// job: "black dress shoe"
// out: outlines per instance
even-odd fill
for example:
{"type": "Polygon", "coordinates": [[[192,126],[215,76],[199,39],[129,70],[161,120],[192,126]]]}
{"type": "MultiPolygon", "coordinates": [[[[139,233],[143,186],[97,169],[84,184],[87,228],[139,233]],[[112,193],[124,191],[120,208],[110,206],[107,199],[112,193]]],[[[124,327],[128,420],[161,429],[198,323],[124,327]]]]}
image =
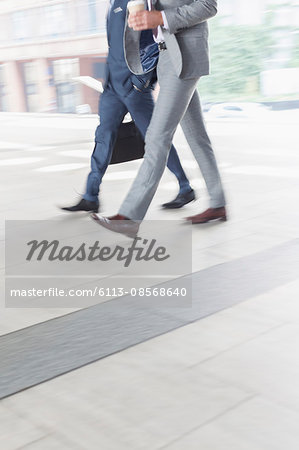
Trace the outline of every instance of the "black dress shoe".
{"type": "Polygon", "coordinates": [[[178,195],[173,201],[163,204],[162,207],[166,209],[176,209],[180,208],[189,203],[195,200],[195,194],[193,189],[192,189],[186,193],[182,194],[179,193],[178,195]]]}
{"type": "Polygon", "coordinates": [[[99,208],[99,203],[97,202],[90,201],[83,199],[81,199],[79,203],[73,206],[67,207],[61,207],[62,210],[72,212],[84,211],[91,212],[98,212],[99,208]]]}

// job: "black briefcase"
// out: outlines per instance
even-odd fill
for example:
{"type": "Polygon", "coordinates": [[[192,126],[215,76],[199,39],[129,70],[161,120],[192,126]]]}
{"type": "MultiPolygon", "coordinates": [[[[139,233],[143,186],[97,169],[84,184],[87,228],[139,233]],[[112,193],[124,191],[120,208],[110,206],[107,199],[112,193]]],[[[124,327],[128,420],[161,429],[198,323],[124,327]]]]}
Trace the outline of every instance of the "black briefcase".
{"type": "Polygon", "coordinates": [[[134,160],[143,158],[144,154],[144,142],[143,138],[141,134],[137,128],[134,121],[128,122],[123,122],[120,127],[118,133],[117,139],[114,147],[110,164],[115,164],[134,160]]]}

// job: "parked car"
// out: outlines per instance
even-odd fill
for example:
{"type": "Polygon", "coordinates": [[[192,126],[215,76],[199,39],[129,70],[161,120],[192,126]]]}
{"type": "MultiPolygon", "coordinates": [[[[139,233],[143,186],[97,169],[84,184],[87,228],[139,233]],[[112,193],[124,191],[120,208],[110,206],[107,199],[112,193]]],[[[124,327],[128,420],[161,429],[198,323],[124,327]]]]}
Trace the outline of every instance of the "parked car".
{"type": "Polygon", "coordinates": [[[268,107],[260,103],[247,103],[243,102],[237,103],[224,103],[214,104],[205,115],[210,119],[217,118],[257,118],[262,115],[266,115],[270,110],[268,107]]]}

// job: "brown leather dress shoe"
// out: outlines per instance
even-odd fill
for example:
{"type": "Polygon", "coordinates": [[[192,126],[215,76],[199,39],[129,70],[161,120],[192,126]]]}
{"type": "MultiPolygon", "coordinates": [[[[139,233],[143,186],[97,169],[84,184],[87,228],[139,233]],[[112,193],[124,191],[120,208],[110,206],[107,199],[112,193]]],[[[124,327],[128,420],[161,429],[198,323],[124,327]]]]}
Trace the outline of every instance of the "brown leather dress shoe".
{"type": "Polygon", "coordinates": [[[131,238],[135,238],[139,230],[140,224],[126,217],[119,214],[110,217],[106,217],[100,216],[97,214],[93,213],[89,216],[97,223],[103,227],[111,231],[118,233],[123,234],[131,238]]]}
{"type": "Polygon", "coordinates": [[[200,224],[205,223],[216,220],[226,221],[227,219],[226,211],[225,207],[222,207],[218,208],[210,208],[203,212],[199,214],[192,216],[186,218],[186,220],[190,220],[193,224],[200,224]]]}

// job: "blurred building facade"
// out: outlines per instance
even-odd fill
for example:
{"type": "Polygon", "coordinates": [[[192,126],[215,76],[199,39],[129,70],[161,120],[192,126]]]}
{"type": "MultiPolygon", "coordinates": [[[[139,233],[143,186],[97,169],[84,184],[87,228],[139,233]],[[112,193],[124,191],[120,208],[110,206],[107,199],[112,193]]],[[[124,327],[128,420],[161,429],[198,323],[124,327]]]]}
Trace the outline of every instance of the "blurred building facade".
{"type": "MultiPolygon", "coordinates": [[[[88,75],[98,79],[103,79],[107,46],[105,29],[106,15],[109,0],[0,0],[0,111],[24,112],[61,112],[65,113],[76,112],[79,105],[90,105],[80,110],[97,112],[98,96],[97,92],[74,81],[73,77],[88,75]]],[[[265,95],[275,95],[279,83],[281,92],[298,92],[298,74],[289,63],[297,39],[295,30],[299,21],[299,0],[222,0],[218,2],[220,22],[230,30],[230,26],[269,26],[269,17],[271,17],[271,33],[274,49],[271,58],[264,61],[264,70],[261,74],[261,93],[265,95]]]]}
{"type": "Polygon", "coordinates": [[[0,0],[0,111],[29,112],[59,112],[66,113],[75,112],[78,105],[88,104],[93,112],[97,112],[98,94],[88,87],[78,84],[72,78],[81,75],[88,75],[101,80],[104,75],[104,69],[107,47],[105,29],[106,15],[108,0],[0,0]]]}

